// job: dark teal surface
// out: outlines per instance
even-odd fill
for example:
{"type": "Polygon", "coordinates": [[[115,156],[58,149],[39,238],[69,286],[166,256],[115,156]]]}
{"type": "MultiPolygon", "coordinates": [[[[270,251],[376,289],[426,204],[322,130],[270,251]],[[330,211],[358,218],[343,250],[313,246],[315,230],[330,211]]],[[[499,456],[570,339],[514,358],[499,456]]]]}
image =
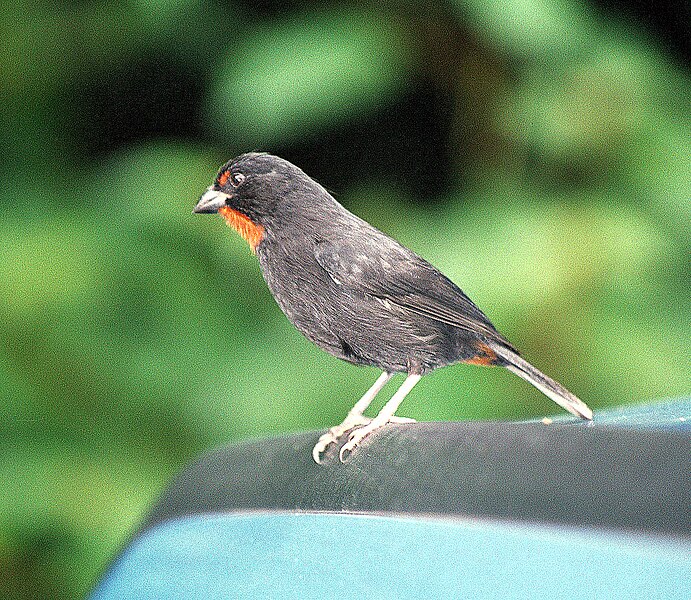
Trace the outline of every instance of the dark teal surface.
{"type": "Polygon", "coordinates": [[[315,598],[516,598],[549,599],[592,598],[615,599],[688,598],[691,590],[691,551],[687,542],[638,535],[497,522],[323,514],[222,514],[190,517],[164,523],[143,533],[118,560],[91,599],[96,600],[118,599],[315,598]]]}

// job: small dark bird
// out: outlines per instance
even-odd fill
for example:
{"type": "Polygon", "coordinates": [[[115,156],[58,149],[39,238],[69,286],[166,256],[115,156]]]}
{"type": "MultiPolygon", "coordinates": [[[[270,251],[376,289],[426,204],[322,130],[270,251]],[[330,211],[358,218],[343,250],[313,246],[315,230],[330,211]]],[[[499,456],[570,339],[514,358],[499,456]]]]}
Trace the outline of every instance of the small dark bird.
{"type": "Polygon", "coordinates": [[[523,378],[569,412],[584,419],[593,420],[590,408],[566,389],[524,360],[461,289],[428,262],[340,205],[323,187],[285,159],[263,153],[246,153],[226,163],[194,208],[194,213],[218,213],[243,236],[257,256],[268,287],[285,315],[305,337],[327,352],[352,364],[377,366],[384,372],[351,410],[343,422],[320,437],[313,450],[313,459],[319,464],[322,453],[348,431],[355,428],[339,452],[341,461],[374,431],[388,423],[412,422],[393,413],[422,376],[437,368],[460,362],[485,366],[502,366],[523,378]],[[362,414],[389,379],[397,372],[407,373],[405,381],[373,420],[362,414]]]}

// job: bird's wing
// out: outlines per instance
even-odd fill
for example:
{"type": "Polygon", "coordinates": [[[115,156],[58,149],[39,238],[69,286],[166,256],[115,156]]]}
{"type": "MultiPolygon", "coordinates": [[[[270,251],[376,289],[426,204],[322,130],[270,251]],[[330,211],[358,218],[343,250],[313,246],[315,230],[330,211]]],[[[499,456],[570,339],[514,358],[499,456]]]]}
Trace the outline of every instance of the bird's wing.
{"type": "Polygon", "coordinates": [[[461,289],[429,263],[391,238],[385,237],[385,244],[381,239],[353,244],[347,239],[328,240],[318,243],[315,249],[315,257],[318,263],[336,284],[357,292],[388,301],[406,310],[498,342],[507,347],[513,348],[496,330],[490,321],[474,303],[465,295],[461,289]]]}

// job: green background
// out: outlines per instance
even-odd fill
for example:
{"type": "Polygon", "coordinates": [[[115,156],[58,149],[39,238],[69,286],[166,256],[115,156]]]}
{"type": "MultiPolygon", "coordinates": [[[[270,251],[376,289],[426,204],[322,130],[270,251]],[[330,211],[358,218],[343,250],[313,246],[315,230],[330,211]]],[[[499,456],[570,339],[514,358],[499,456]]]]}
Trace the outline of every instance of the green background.
{"type": "MultiPolygon", "coordinates": [[[[293,4],[271,11],[251,11],[249,5],[183,0],[4,4],[0,33],[1,178],[0,261],[0,597],[70,598],[86,593],[172,475],[197,453],[231,440],[335,425],[378,374],[374,369],[349,366],[317,350],[294,330],[273,302],[246,243],[217,219],[190,213],[221,163],[241,152],[259,148],[287,156],[330,189],[349,208],[424,256],[459,284],[527,358],[596,408],[689,392],[688,288],[691,211],[691,86],[679,60],[632,22],[575,0],[459,0],[427,9],[410,2],[293,4]],[[405,135],[388,121],[402,97],[415,97],[428,84],[446,99],[435,120],[439,144],[429,149],[425,123],[411,121],[405,135]],[[347,133],[358,130],[358,164],[411,164],[405,183],[378,169],[353,168],[347,133]],[[111,81],[145,79],[148,73],[167,74],[167,84],[151,97],[111,81]],[[104,117],[103,105],[143,119],[127,127],[104,117]],[[327,153],[332,167],[307,157],[327,153]],[[367,146],[369,134],[385,144],[367,146]]],[[[400,414],[421,420],[518,419],[559,412],[548,399],[508,372],[456,365],[427,376],[404,403],[400,414]]]]}

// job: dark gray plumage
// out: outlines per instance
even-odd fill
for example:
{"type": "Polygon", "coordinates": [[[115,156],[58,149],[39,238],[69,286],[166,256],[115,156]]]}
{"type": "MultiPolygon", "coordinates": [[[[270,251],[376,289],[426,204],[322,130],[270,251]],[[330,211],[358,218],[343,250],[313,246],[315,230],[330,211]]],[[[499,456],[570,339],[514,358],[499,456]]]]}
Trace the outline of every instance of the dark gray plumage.
{"type": "Polygon", "coordinates": [[[315,461],[326,447],[353,426],[365,425],[353,433],[343,450],[352,451],[369,433],[387,422],[396,421],[392,413],[419,377],[438,367],[459,362],[503,366],[518,374],[573,414],[591,420],[592,411],[570,392],[526,362],[463,291],[424,259],[342,207],[323,187],[286,160],[267,154],[251,153],[234,158],[221,168],[215,182],[201,198],[194,212],[220,212],[250,243],[256,253],[268,287],[286,316],[307,338],[331,354],[354,364],[377,366],[389,375],[380,379],[351,412],[345,422],[326,433],[315,448],[315,461]],[[396,371],[408,373],[408,379],[380,415],[371,422],[361,415],[363,409],[396,371]]]}

